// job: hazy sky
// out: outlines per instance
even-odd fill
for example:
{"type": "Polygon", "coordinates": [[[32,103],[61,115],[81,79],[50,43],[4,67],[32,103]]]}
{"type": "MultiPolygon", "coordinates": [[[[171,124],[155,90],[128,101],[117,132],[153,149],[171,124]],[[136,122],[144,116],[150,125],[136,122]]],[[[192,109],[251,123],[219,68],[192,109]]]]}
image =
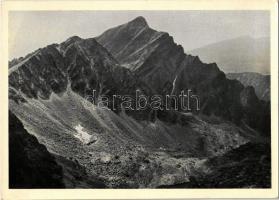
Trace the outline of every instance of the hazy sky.
{"type": "Polygon", "coordinates": [[[270,32],[269,27],[269,13],[266,11],[13,11],[9,13],[9,59],[17,57],[23,56],[39,48],[52,43],[59,43],[74,35],[77,35],[83,38],[88,38],[97,36],[107,29],[127,22],[138,16],[144,16],[150,27],[160,31],[165,31],[174,37],[175,42],[181,44],[184,48],[187,51],[212,43],[223,40],[246,35],[253,37],[262,37],[269,36],[270,32]]]}

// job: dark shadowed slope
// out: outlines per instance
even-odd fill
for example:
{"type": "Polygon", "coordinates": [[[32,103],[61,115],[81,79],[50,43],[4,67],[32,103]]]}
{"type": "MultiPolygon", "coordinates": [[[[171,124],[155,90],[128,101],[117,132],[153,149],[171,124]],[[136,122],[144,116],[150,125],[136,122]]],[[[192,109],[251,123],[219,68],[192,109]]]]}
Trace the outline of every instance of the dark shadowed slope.
{"type": "Polygon", "coordinates": [[[216,62],[220,68],[226,73],[232,73],[251,72],[255,72],[263,74],[270,74],[270,38],[254,38],[247,36],[236,38],[219,42],[212,44],[196,49],[189,51],[190,54],[200,56],[201,60],[205,62],[216,62]]]}
{"type": "Polygon", "coordinates": [[[35,136],[29,134],[24,128],[22,124],[19,120],[13,113],[9,112],[9,184],[10,188],[64,188],[62,168],[58,165],[54,157],[47,150],[45,146],[39,143],[35,136]]]}
{"type": "Polygon", "coordinates": [[[245,72],[243,73],[230,73],[226,74],[227,78],[232,79],[238,80],[239,81],[245,86],[253,86],[258,97],[258,98],[266,101],[270,101],[270,75],[264,75],[257,73],[249,72],[245,72]]]}

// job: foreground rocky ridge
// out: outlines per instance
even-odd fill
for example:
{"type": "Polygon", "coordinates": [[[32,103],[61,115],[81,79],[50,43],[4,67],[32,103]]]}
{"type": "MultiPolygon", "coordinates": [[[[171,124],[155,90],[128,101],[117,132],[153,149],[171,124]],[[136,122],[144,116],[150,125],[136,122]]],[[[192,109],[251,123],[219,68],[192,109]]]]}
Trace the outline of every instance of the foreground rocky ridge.
{"type": "Polygon", "coordinates": [[[9,105],[11,110],[22,122],[26,130],[37,137],[40,143],[44,144],[50,152],[56,155],[57,160],[63,168],[67,178],[64,182],[67,187],[101,187],[88,182],[89,177],[97,177],[103,181],[106,187],[121,188],[158,187],[162,185],[171,185],[188,181],[204,163],[208,157],[221,155],[250,141],[260,141],[270,133],[269,114],[268,106],[259,101],[252,87],[245,88],[240,82],[226,79],[224,73],[219,70],[216,64],[204,64],[196,57],[184,54],[182,47],[177,45],[168,34],[155,31],[149,28],[145,20],[140,17],[126,24],[107,31],[101,36],[94,39],[82,39],[76,36],[72,37],[60,44],[53,44],[32,53],[18,62],[9,69],[9,105]],[[122,110],[117,103],[117,110],[98,108],[87,99],[88,95],[92,95],[93,88],[98,96],[105,94],[109,96],[116,94],[134,95],[136,90],[140,90],[141,94],[149,95],[158,94],[174,94],[178,95],[180,91],[190,89],[200,96],[201,109],[199,113],[184,113],[176,110],[154,112],[148,108],[144,111],[136,111],[122,110]],[[85,171],[81,177],[86,177],[76,185],[72,183],[75,165],[63,160],[73,159],[85,171]]]}
{"type": "Polygon", "coordinates": [[[10,112],[9,115],[9,181],[9,187],[12,188],[64,188],[62,169],[56,162],[54,157],[47,151],[46,147],[39,143],[35,136],[33,136],[27,133],[22,124],[16,116],[10,112]]]}
{"type": "Polygon", "coordinates": [[[248,143],[243,145],[236,149],[231,150],[223,155],[214,157],[207,160],[202,167],[195,175],[190,177],[190,181],[185,183],[165,186],[159,186],[162,188],[271,188],[271,149],[269,144],[265,143],[248,143]]]}

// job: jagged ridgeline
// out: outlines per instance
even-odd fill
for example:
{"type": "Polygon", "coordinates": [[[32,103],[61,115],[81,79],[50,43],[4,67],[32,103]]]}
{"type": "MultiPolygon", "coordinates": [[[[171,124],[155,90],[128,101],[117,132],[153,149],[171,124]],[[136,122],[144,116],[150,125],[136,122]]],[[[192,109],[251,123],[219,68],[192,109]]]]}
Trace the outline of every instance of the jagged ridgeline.
{"type": "Polygon", "coordinates": [[[185,54],[182,46],[176,44],[173,39],[168,33],[156,31],[149,27],[144,17],[139,17],[129,22],[108,30],[101,35],[95,38],[84,39],[74,36],[59,44],[53,44],[37,50],[23,58],[13,60],[10,64],[9,73],[9,103],[10,109],[22,122],[26,130],[37,137],[40,143],[46,146],[49,152],[67,159],[75,159],[83,167],[88,175],[101,178],[107,187],[154,187],[177,184],[186,182],[202,168],[205,158],[221,155],[248,142],[267,141],[270,134],[270,114],[269,103],[259,100],[255,93],[253,87],[245,87],[239,81],[227,79],[225,75],[215,63],[207,64],[202,62],[198,57],[185,54]],[[160,95],[177,95],[189,89],[200,98],[200,110],[186,113],[180,110],[166,109],[155,111],[148,107],[144,110],[122,110],[118,103],[113,111],[109,103],[109,109],[101,109],[88,101],[87,97],[95,90],[98,96],[129,95],[135,98],[136,90],[145,96],[160,95]]]}

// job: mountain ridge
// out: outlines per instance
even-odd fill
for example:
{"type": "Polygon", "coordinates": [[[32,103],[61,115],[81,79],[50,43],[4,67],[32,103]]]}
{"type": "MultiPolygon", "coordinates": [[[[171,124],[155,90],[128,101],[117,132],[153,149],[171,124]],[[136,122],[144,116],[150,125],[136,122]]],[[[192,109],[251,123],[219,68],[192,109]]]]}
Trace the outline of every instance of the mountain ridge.
{"type": "MultiPolygon", "coordinates": [[[[241,108],[242,106],[239,97],[228,97],[228,93],[236,92],[237,96],[243,88],[239,83],[226,79],[225,74],[221,71],[215,63],[209,64],[205,64],[200,61],[199,57],[192,56],[185,54],[182,47],[174,42],[172,37],[165,33],[155,40],[157,44],[147,42],[153,39],[147,32],[140,37],[138,42],[133,37],[140,30],[144,27],[150,28],[144,19],[140,17],[127,23],[105,31],[104,34],[96,38],[82,39],[76,36],[71,37],[60,44],[53,44],[36,51],[35,55],[27,57],[28,61],[36,63],[41,62],[37,53],[42,54],[56,61],[53,68],[47,73],[61,78],[54,78],[49,82],[45,82],[38,86],[40,79],[30,85],[22,85],[17,82],[17,73],[12,73],[16,70],[15,66],[9,69],[9,73],[11,72],[9,81],[11,88],[18,88],[29,97],[35,97],[38,95],[42,98],[48,98],[52,90],[57,93],[67,90],[66,89],[69,79],[73,90],[83,96],[92,91],[93,88],[102,91],[100,84],[104,84],[110,89],[107,91],[120,90],[119,93],[125,93],[130,94],[132,90],[122,90],[117,80],[117,77],[110,75],[115,70],[121,73],[117,76],[123,80],[123,73],[127,76],[130,72],[121,66],[123,63],[119,54],[115,60],[114,56],[113,49],[119,49],[119,40],[124,48],[127,43],[136,48],[130,48],[129,55],[134,54],[139,48],[142,53],[138,54],[129,61],[130,65],[134,65],[135,61],[141,60],[132,71],[134,75],[131,74],[129,80],[126,84],[134,83],[134,91],[139,83],[137,80],[149,86],[148,91],[154,90],[158,94],[163,95],[171,93],[178,95],[181,90],[186,89],[190,89],[201,97],[201,112],[211,115],[212,114],[223,117],[238,123],[246,109],[242,109],[235,110],[234,107],[241,108]],[[109,43],[108,50],[98,43],[109,43]],[[118,37],[123,38],[123,34],[131,37],[124,37],[126,42],[122,42],[118,37]],[[222,101],[222,108],[213,102],[222,101]],[[114,38],[107,38],[107,33],[115,35],[114,38]],[[108,75],[100,77],[100,73],[104,73],[108,75]],[[141,38],[150,38],[147,41],[141,38]],[[73,67],[78,65],[82,68],[73,67]],[[105,76],[107,80],[102,80],[105,76]],[[211,91],[211,96],[207,93],[211,91]],[[92,65],[96,66],[93,70],[92,65]],[[175,79],[176,84],[173,84],[175,79]]],[[[263,122],[252,124],[255,129],[260,129],[263,122]]],[[[153,35],[161,32],[150,29],[153,35]]],[[[11,96],[16,96],[15,90],[11,90],[11,96]]],[[[48,59],[44,62],[48,65],[52,65],[48,59]]],[[[247,123],[251,125],[249,121],[250,117],[246,116],[247,123]]],[[[265,106],[259,106],[262,113],[265,106]]],[[[42,74],[44,80],[50,79],[42,74]]],[[[21,68],[26,68],[24,61],[21,68]]],[[[257,113],[257,117],[261,122],[261,118],[257,113]]],[[[255,103],[260,100],[254,99],[255,103]]],[[[247,93],[244,95],[249,95],[252,93],[247,93]]],[[[28,73],[19,72],[27,75],[28,73]]]]}
{"type": "MultiPolygon", "coordinates": [[[[239,83],[226,79],[224,72],[221,71],[215,63],[206,64],[201,62],[199,57],[185,54],[182,46],[175,43],[170,35],[164,32],[155,43],[150,43],[140,39],[148,37],[148,33],[142,33],[141,37],[137,36],[141,43],[131,37],[126,38],[124,44],[128,43],[133,47],[129,49],[129,55],[134,55],[129,59],[123,59],[118,53],[116,57],[121,65],[129,66],[129,67],[137,77],[148,85],[155,89],[157,93],[162,95],[172,93],[177,94],[185,88],[190,89],[200,96],[202,104],[202,112],[209,114],[213,114],[224,117],[230,120],[237,121],[243,113],[240,108],[242,107],[240,100],[237,96],[231,100],[228,93],[239,93],[244,87],[239,83]],[[219,105],[214,105],[211,103],[218,101],[222,101],[222,109],[218,109],[219,105]],[[208,94],[208,91],[212,91],[214,96],[208,94]],[[175,88],[172,87],[175,79],[176,81],[175,88]],[[238,108],[238,114],[234,112],[236,107],[238,108]]],[[[120,38],[118,38],[118,34],[123,32],[126,34],[130,34],[129,30],[134,26],[132,22],[110,29],[95,39],[103,45],[109,43],[110,45],[105,47],[114,55],[114,48],[120,49],[118,42],[121,41],[122,33],[120,38]],[[107,32],[108,32],[115,38],[107,37],[107,32]],[[125,26],[129,24],[128,28],[125,26]]],[[[150,28],[150,30],[153,34],[160,33],[155,31],[150,28]]],[[[127,48],[123,44],[121,48],[127,48]]],[[[247,117],[248,122],[250,117],[247,117]]],[[[259,101],[257,98],[255,101],[259,101]]],[[[259,115],[257,118],[261,118],[259,115]]]]}
{"type": "Polygon", "coordinates": [[[208,62],[215,61],[225,73],[241,73],[247,71],[253,72],[257,72],[263,74],[270,74],[270,37],[253,38],[249,36],[240,36],[240,37],[229,39],[206,45],[202,47],[188,51],[187,52],[194,55],[199,55],[204,62],[208,62]]]}

